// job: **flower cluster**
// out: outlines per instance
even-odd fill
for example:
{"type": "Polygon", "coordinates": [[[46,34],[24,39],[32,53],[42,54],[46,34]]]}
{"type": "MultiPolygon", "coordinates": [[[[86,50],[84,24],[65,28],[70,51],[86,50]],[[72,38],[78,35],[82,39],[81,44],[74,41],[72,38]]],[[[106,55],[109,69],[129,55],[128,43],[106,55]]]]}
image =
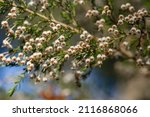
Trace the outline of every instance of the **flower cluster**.
{"type": "Polygon", "coordinates": [[[98,30],[102,30],[104,26],[105,20],[106,19],[101,19],[96,21],[96,25],[98,26],[98,30]]]}
{"type": "Polygon", "coordinates": [[[94,16],[98,16],[99,14],[98,10],[88,10],[85,16],[90,18],[90,17],[94,16]]]}
{"type": "Polygon", "coordinates": [[[147,16],[148,15],[148,11],[147,10],[143,8],[143,9],[138,10],[137,12],[133,12],[133,14],[130,14],[126,16],[122,15],[119,15],[118,25],[123,25],[124,23],[124,21],[130,24],[133,24],[139,21],[142,21],[143,17],[147,16]]]}
{"type": "Polygon", "coordinates": [[[120,33],[119,32],[117,25],[112,25],[108,30],[109,33],[116,36],[120,33]]]}
{"type": "Polygon", "coordinates": [[[42,0],[40,1],[42,5],[40,12],[41,12],[47,9],[47,8],[49,4],[48,5],[48,0],[42,0]]]}
{"type": "Polygon", "coordinates": [[[122,10],[129,10],[131,12],[135,11],[134,5],[133,7],[130,3],[125,3],[127,4],[122,4],[121,7],[122,10]]]}
{"type": "Polygon", "coordinates": [[[111,14],[111,10],[109,6],[107,5],[106,4],[103,8],[103,10],[101,14],[104,15],[110,16],[111,14]]]}
{"type": "Polygon", "coordinates": [[[15,17],[16,19],[17,13],[17,8],[16,7],[12,7],[12,8],[8,14],[8,18],[14,19],[15,17]]]}

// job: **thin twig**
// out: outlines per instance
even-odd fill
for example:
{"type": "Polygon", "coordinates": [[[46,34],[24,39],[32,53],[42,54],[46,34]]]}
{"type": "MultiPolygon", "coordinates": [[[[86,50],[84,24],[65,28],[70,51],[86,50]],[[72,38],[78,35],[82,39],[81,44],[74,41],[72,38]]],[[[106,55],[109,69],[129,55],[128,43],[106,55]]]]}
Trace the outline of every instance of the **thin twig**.
{"type": "Polygon", "coordinates": [[[27,8],[21,7],[23,6],[18,6],[15,4],[12,5],[15,7],[17,7],[31,14],[36,15],[48,22],[53,22],[57,24],[59,24],[64,27],[71,30],[76,33],[81,33],[79,32],[81,31],[76,28],[71,26],[58,21],[54,19],[54,17],[51,19],[50,19],[47,17],[39,13],[33,11],[27,8]]]}

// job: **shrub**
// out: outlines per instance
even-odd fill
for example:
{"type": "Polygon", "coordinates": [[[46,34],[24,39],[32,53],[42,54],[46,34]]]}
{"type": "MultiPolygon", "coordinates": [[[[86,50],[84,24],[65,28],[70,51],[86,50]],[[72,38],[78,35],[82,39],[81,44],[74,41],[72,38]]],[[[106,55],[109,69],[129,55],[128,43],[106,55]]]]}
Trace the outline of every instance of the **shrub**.
{"type": "MultiPolygon", "coordinates": [[[[134,6],[129,3],[124,4],[120,5],[119,14],[116,16],[111,0],[106,0],[106,5],[102,6],[96,5],[95,0],[88,1],[80,0],[61,0],[63,1],[55,0],[32,0],[29,2],[22,0],[6,0],[4,1],[0,1],[0,10],[1,14],[7,14],[5,18],[1,23],[2,28],[6,30],[7,37],[3,40],[3,47],[7,48],[8,51],[0,54],[0,60],[2,65],[11,66],[25,66],[24,74],[29,74],[31,79],[33,79],[36,83],[43,81],[45,82],[52,79],[56,80],[60,78],[63,72],[63,66],[66,61],[71,61],[71,68],[74,72],[77,85],[80,86],[80,80],[84,79],[89,75],[92,68],[96,67],[100,67],[106,59],[112,57],[121,56],[127,60],[131,60],[135,63],[140,66],[146,66],[149,70],[150,62],[150,43],[149,32],[147,28],[147,19],[150,15],[148,11],[144,8],[137,10],[134,6]],[[93,21],[93,25],[96,25],[99,36],[89,32],[79,23],[77,19],[78,15],[77,8],[84,6],[89,3],[91,7],[85,14],[84,19],[85,20],[91,19],[93,21]],[[79,41],[75,45],[71,44],[74,35],[78,35],[79,41]],[[56,8],[60,12],[59,21],[55,15],[56,8]],[[12,44],[19,41],[19,44],[12,44]]],[[[14,92],[17,86],[24,77],[22,75],[20,80],[16,82],[15,87],[10,91],[10,95],[14,92]]]]}

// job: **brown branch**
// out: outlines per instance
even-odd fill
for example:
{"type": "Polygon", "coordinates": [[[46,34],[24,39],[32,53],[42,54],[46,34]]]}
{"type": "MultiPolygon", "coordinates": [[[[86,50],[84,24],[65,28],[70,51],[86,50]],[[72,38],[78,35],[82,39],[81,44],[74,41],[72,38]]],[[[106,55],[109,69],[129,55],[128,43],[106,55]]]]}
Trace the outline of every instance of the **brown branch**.
{"type": "Polygon", "coordinates": [[[23,6],[18,6],[15,4],[13,4],[13,6],[21,9],[31,14],[38,16],[46,21],[50,23],[51,22],[55,22],[53,23],[59,24],[67,29],[73,30],[71,31],[77,33],[78,33],[82,32],[80,30],[76,28],[66,24],[58,21],[56,19],[55,20],[53,16],[52,19],[50,19],[44,15],[41,14],[33,11],[27,8],[21,7],[23,6]]]}

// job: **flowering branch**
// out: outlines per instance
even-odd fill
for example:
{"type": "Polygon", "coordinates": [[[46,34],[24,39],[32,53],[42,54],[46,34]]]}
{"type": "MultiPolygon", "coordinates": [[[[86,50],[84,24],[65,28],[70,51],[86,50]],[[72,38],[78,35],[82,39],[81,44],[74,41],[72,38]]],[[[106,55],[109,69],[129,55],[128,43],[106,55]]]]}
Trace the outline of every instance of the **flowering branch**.
{"type": "Polygon", "coordinates": [[[66,61],[71,60],[71,68],[75,74],[75,78],[77,85],[80,85],[80,81],[89,75],[92,69],[97,66],[100,67],[107,58],[117,56],[118,51],[119,52],[128,59],[133,59],[136,64],[140,65],[144,65],[148,67],[150,66],[150,57],[149,59],[150,51],[150,41],[146,37],[148,35],[144,20],[150,15],[147,10],[143,8],[136,11],[134,7],[130,3],[122,4],[120,10],[124,12],[118,16],[114,16],[113,6],[111,0],[106,0],[106,5],[100,8],[95,4],[95,0],[91,0],[92,7],[86,12],[84,21],[93,17],[97,20],[93,22],[97,27],[97,32],[102,34],[103,36],[98,36],[91,34],[78,24],[78,23],[75,19],[77,16],[76,7],[77,9],[79,3],[81,6],[85,4],[83,0],[66,1],[64,2],[55,0],[51,1],[45,0],[41,0],[40,3],[35,2],[31,1],[27,3],[23,0],[16,2],[12,2],[8,0],[7,2],[3,1],[0,5],[1,10],[7,6],[4,11],[7,13],[6,9],[9,11],[7,15],[5,20],[1,22],[2,27],[6,29],[7,38],[3,39],[3,47],[9,48],[7,54],[1,53],[0,56],[0,60],[5,66],[14,65],[25,66],[25,73],[29,74],[31,79],[32,79],[37,83],[42,81],[46,82],[51,79],[59,79],[63,70],[63,66],[66,61]],[[66,21],[59,21],[55,19],[52,12],[54,8],[59,9],[60,6],[61,12],[60,10],[61,17],[66,21]],[[78,35],[80,39],[76,44],[77,45],[72,45],[70,42],[74,35],[78,35]],[[15,48],[11,42],[18,41],[19,45],[15,48]]]}

